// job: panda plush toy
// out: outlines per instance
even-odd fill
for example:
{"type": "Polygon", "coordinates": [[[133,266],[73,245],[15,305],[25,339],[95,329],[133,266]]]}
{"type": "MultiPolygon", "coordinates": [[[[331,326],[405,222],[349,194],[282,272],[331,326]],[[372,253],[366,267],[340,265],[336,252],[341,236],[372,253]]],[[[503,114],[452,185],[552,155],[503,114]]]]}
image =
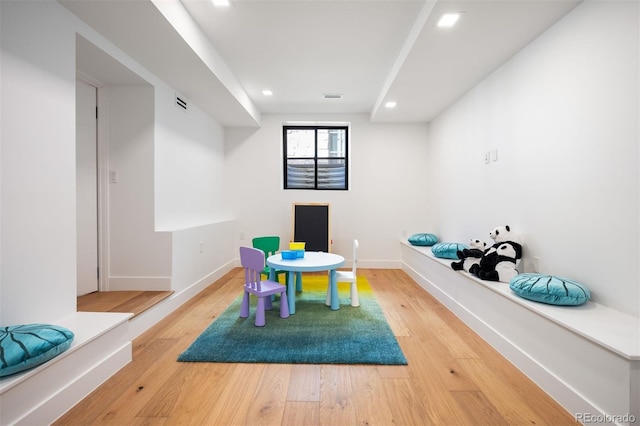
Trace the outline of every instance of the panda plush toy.
{"type": "Polygon", "coordinates": [[[469,244],[470,248],[461,250],[463,251],[457,251],[457,255],[460,260],[457,262],[451,262],[451,268],[457,271],[462,270],[469,272],[470,268],[475,264],[478,264],[483,255],[487,245],[485,242],[478,239],[470,239],[469,244]]]}
{"type": "Polygon", "coordinates": [[[471,267],[469,272],[484,280],[508,282],[519,273],[516,268],[522,256],[522,249],[521,240],[519,236],[511,231],[510,227],[507,225],[497,227],[490,231],[489,236],[496,242],[490,248],[486,250],[479,262],[471,267]]]}
{"type": "Polygon", "coordinates": [[[496,227],[491,231],[489,233],[490,238],[496,243],[504,242],[507,241],[511,241],[515,243],[522,244],[520,236],[512,231],[510,225],[500,226],[496,227]]]}
{"type": "Polygon", "coordinates": [[[516,262],[522,255],[522,250],[520,244],[509,241],[497,243],[487,250],[476,266],[472,267],[476,276],[483,280],[508,282],[519,273],[516,267],[516,262]]]}

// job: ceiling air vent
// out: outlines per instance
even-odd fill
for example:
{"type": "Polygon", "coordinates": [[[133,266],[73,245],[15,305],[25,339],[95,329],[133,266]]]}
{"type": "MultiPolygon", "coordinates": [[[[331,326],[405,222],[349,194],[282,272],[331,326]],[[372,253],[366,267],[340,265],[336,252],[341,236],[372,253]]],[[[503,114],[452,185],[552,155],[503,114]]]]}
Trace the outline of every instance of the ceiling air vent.
{"type": "Polygon", "coordinates": [[[176,105],[181,108],[185,110],[187,110],[187,102],[182,96],[176,95],[176,105]]]}
{"type": "Polygon", "coordinates": [[[323,96],[324,99],[342,99],[343,95],[344,94],[336,93],[327,93],[323,94],[323,96]]]}

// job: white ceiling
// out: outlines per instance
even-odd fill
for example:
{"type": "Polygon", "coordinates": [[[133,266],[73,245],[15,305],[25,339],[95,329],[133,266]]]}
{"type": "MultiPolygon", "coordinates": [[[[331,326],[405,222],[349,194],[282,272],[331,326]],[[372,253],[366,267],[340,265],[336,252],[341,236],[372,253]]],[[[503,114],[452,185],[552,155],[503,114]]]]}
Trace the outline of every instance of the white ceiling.
{"type": "MultiPolygon", "coordinates": [[[[217,8],[207,0],[58,0],[126,53],[226,126],[259,126],[260,113],[367,113],[373,122],[428,122],[581,2],[583,0],[437,0],[234,0],[230,8],[217,8]],[[463,12],[456,26],[449,29],[437,28],[436,23],[442,12],[463,12]],[[389,110],[383,106],[387,100],[397,101],[397,107],[389,110]],[[343,95],[343,99],[324,99],[326,93],[343,95]],[[262,89],[273,90],[273,97],[263,96],[262,89]]],[[[93,74],[108,67],[95,67],[99,59],[93,56],[90,42],[78,47],[78,68],[93,66],[93,74]]]]}

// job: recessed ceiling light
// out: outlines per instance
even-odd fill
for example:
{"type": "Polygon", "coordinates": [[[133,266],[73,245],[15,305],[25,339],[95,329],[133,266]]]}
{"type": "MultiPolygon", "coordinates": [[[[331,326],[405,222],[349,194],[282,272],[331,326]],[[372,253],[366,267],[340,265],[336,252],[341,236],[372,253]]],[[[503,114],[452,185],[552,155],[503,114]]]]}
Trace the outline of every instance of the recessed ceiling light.
{"type": "Polygon", "coordinates": [[[439,27],[451,27],[455,25],[458,20],[460,16],[460,13],[444,13],[440,18],[437,25],[439,27]]]}
{"type": "Polygon", "coordinates": [[[217,7],[229,7],[230,5],[230,0],[212,0],[212,3],[217,7]]]}
{"type": "Polygon", "coordinates": [[[273,92],[271,90],[267,89],[263,90],[262,89],[262,94],[265,96],[272,96],[273,94],[273,92]]]}
{"type": "Polygon", "coordinates": [[[395,101],[389,101],[385,103],[385,107],[388,108],[395,108],[397,104],[395,101]]]}
{"type": "Polygon", "coordinates": [[[323,95],[324,99],[341,99],[343,98],[343,94],[337,93],[326,93],[324,94],[323,95]]]}

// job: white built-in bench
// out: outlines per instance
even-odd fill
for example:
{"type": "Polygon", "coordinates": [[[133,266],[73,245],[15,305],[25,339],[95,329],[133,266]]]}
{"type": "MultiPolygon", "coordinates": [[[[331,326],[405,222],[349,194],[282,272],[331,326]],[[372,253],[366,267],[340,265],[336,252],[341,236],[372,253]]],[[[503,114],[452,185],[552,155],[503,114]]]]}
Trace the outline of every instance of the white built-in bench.
{"type": "Polygon", "coordinates": [[[43,425],[50,424],[125,365],[132,360],[132,351],[129,324],[130,313],[96,313],[78,312],[53,323],[74,331],[74,340],[69,349],[46,363],[24,372],[9,376],[0,379],[0,425],[22,424],[27,425],[43,425]]]}
{"type": "Polygon", "coordinates": [[[401,244],[403,270],[475,331],[584,424],[594,420],[609,420],[608,423],[629,424],[631,419],[640,422],[640,319],[592,301],[580,306],[554,306],[522,299],[510,290],[508,283],[485,281],[465,272],[455,271],[450,267],[452,260],[436,258],[429,247],[414,246],[402,239],[401,244]]]}

